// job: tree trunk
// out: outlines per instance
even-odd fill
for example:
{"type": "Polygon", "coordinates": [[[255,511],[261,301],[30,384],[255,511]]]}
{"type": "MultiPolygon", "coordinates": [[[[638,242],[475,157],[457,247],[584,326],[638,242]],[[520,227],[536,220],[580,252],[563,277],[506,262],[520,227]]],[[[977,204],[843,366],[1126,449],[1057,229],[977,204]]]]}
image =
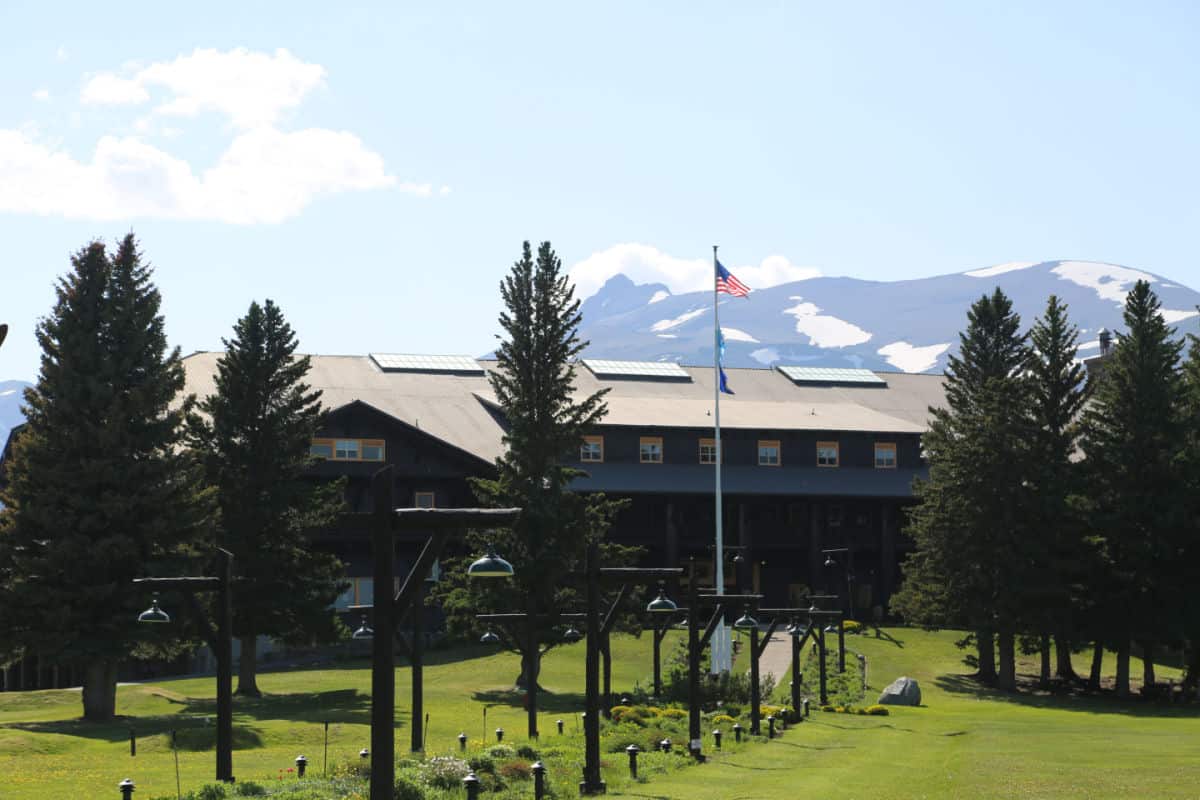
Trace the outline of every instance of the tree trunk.
{"type": "Polygon", "coordinates": [[[1194,638],[1187,644],[1185,659],[1187,667],[1183,682],[1185,688],[1194,689],[1200,684],[1200,638],[1194,638]]]}
{"type": "Polygon", "coordinates": [[[1073,668],[1072,660],[1071,643],[1068,637],[1064,634],[1056,634],[1054,640],[1056,659],[1056,675],[1060,680],[1075,681],[1078,677],[1073,668]]]}
{"type": "Polygon", "coordinates": [[[1104,644],[1100,641],[1095,641],[1093,648],[1093,655],[1090,670],[1088,684],[1088,690],[1099,691],[1102,673],[1102,664],[1104,652],[1104,644]]]}
{"type": "Polygon", "coordinates": [[[238,667],[238,684],[235,694],[240,696],[261,697],[261,692],[257,686],[256,637],[255,633],[239,637],[241,648],[238,667]]]}
{"type": "Polygon", "coordinates": [[[1145,641],[1143,644],[1143,695],[1152,690],[1155,683],[1155,666],[1154,662],[1155,654],[1155,643],[1151,641],[1145,641]]]}
{"type": "Polygon", "coordinates": [[[995,653],[995,644],[993,635],[991,631],[979,630],[976,635],[978,654],[978,677],[983,683],[994,684],[997,679],[995,653]]]}
{"type": "Polygon", "coordinates": [[[1044,688],[1050,684],[1051,676],[1051,642],[1049,634],[1042,634],[1040,644],[1041,665],[1040,674],[1040,683],[1044,688]]]}
{"type": "Polygon", "coordinates": [[[1016,691],[1015,668],[1015,636],[1010,630],[998,634],[997,638],[998,652],[998,667],[999,673],[997,685],[1001,689],[1007,691],[1016,691]]]}
{"type": "Polygon", "coordinates": [[[104,659],[97,659],[86,664],[82,689],[83,719],[92,722],[110,722],[115,716],[116,682],[117,665],[115,661],[104,659]]]}
{"type": "Polygon", "coordinates": [[[521,671],[518,676],[515,684],[517,688],[524,689],[529,686],[528,676],[532,673],[535,687],[540,674],[540,653],[536,652],[531,658],[527,652],[521,652],[521,671]]]}
{"type": "Polygon", "coordinates": [[[1128,697],[1130,693],[1130,644],[1129,640],[1122,639],[1117,648],[1116,654],[1117,658],[1116,677],[1115,687],[1118,697],[1128,697]]]}

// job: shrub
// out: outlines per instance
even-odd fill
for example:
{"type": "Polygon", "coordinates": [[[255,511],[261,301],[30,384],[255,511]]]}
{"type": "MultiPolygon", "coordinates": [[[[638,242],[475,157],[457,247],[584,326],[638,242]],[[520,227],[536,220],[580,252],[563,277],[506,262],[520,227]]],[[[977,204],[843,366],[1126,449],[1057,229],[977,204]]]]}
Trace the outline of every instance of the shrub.
{"type": "Polygon", "coordinates": [[[866,714],[874,716],[888,716],[890,712],[887,706],[876,704],[867,707],[865,711],[866,714]]]}
{"type": "Polygon", "coordinates": [[[421,778],[424,783],[435,788],[449,789],[460,787],[462,779],[471,771],[471,766],[466,762],[450,756],[440,756],[429,759],[421,767],[421,778]]]}
{"type": "Polygon", "coordinates": [[[661,710],[659,716],[665,719],[680,719],[688,717],[688,712],[682,709],[676,708],[666,708],[661,710]]]}
{"type": "Polygon", "coordinates": [[[425,796],[425,792],[419,784],[409,777],[405,775],[397,775],[394,780],[393,789],[393,796],[394,800],[424,800],[425,796]]]}
{"type": "Polygon", "coordinates": [[[843,629],[846,634],[858,634],[862,632],[864,628],[863,623],[853,620],[845,620],[843,623],[843,629]]]}
{"type": "Polygon", "coordinates": [[[493,758],[488,755],[478,755],[468,759],[467,762],[469,768],[478,774],[492,774],[495,770],[495,764],[493,758]]]}
{"type": "Polygon", "coordinates": [[[711,718],[711,723],[715,725],[732,724],[736,722],[735,718],[727,714],[717,714],[711,718]]]}
{"type": "Polygon", "coordinates": [[[370,765],[369,760],[360,758],[348,759],[338,764],[335,764],[331,771],[334,778],[345,778],[361,780],[368,779],[370,774],[370,765]]]}
{"type": "Polygon", "coordinates": [[[515,753],[518,757],[531,760],[537,760],[539,757],[538,751],[528,744],[517,746],[515,753]]]}
{"type": "Polygon", "coordinates": [[[760,717],[764,719],[769,716],[773,716],[780,717],[785,709],[780,706],[762,705],[760,708],[760,717]]]}
{"type": "Polygon", "coordinates": [[[826,712],[833,713],[837,711],[835,707],[831,705],[823,705],[819,707],[822,712],[826,712]]]}
{"type": "Polygon", "coordinates": [[[516,754],[515,750],[507,745],[499,744],[491,747],[487,750],[487,755],[496,760],[507,759],[513,758],[516,754]]]}
{"type": "Polygon", "coordinates": [[[268,793],[265,787],[253,781],[244,781],[236,784],[234,794],[237,796],[249,797],[247,796],[264,796],[268,793]]]}
{"type": "Polygon", "coordinates": [[[227,795],[224,787],[218,784],[209,784],[198,790],[195,794],[196,800],[225,800],[227,795]]]}
{"type": "Polygon", "coordinates": [[[497,769],[497,774],[505,780],[529,780],[532,776],[531,767],[526,761],[514,760],[503,764],[497,769]]]}

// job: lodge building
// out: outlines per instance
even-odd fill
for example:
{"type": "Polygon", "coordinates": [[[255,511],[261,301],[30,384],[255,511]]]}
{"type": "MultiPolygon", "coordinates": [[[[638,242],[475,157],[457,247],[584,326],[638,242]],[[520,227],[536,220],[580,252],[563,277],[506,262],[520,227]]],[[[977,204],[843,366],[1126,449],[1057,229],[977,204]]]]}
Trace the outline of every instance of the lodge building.
{"type": "MultiPolygon", "coordinates": [[[[858,614],[885,613],[907,545],[900,532],[903,508],[912,502],[912,479],[928,474],[919,443],[931,407],[944,403],[942,376],[823,368],[727,369],[732,395],[722,395],[720,404],[724,539],[742,559],[724,569],[729,589],[753,589],[771,606],[795,605],[808,591],[838,593],[846,587],[845,563],[826,569],[822,548],[847,547],[854,551],[854,604],[858,614]]],[[[394,466],[394,497],[400,506],[452,507],[476,506],[467,478],[493,475],[507,423],[486,377],[497,363],[467,357],[372,354],[365,356],[313,356],[308,381],[331,412],[311,450],[323,459],[314,469],[316,477],[345,477],[348,510],[370,511],[370,478],[384,463],[394,466]]],[[[712,581],[715,516],[714,387],[712,369],[656,362],[630,362],[584,359],[577,367],[576,392],[581,396],[606,388],[607,417],[580,444],[570,463],[586,472],[572,488],[630,500],[615,522],[609,538],[645,548],[645,565],[677,566],[694,557],[704,579],[712,581]]],[[[368,532],[347,521],[317,533],[313,545],[336,552],[346,564],[350,586],[337,605],[373,602],[368,532]]],[[[186,357],[187,392],[210,395],[220,353],[202,352],[186,357]]],[[[401,543],[396,555],[400,570],[415,556],[417,542],[401,543]]]]}

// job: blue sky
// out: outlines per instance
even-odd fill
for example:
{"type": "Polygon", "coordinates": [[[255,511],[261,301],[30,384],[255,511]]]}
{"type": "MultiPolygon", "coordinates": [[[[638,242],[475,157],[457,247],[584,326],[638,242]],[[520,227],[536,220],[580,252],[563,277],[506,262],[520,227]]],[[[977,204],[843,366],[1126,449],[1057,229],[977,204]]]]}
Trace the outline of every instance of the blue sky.
{"type": "Polygon", "coordinates": [[[584,288],[619,270],[684,289],[703,281],[712,243],[752,286],[820,273],[890,280],[962,271],[1008,261],[1071,258],[1114,262],[1200,285],[1197,133],[1200,129],[1200,7],[1189,3],[671,3],[537,4],[169,3],[53,4],[6,1],[0,11],[0,234],[6,246],[0,277],[0,319],[14,326],[0,354],[0,378],[36,376],[35,321],[52,305],[54,280],[86,241],[135,231],[156,270],[171,340],[185,350],[214,349],[252,299],[276,299],[311,353],[484,352],[491,347],[499,304],[496,286],[526,239],[551,239],[584,288]]]}

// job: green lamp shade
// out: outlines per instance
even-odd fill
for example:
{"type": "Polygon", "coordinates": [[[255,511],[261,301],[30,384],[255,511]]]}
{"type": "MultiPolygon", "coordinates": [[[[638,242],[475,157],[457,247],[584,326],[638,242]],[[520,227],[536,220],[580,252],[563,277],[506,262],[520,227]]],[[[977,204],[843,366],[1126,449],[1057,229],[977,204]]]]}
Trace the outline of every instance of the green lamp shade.
{"type": "Polygon", "coordinates": [[[798,638],[805,636],[808,630],[807,626],[797,623],[788,630],[788,633],[792,636],[798,638]]]}
{"type": "Polygon", "coordinates": [[[159,607],[158,596],[154,595],[152,602],[152,606],[138,615],[138,622],[145,623],[169,623],[171,620],[170,616],[159,607]]]}
{"type": "Polygon", "coordinates": [[[496,644],[500,642],[500,638],[497,634],[490,630],[487,630],[480,638],[480,643],[485,644],[496,644]]]}
{"type": "Polygon", "coordinates": [[[496,554],[494,547],[489,545],[487,554],[471,564],[466,572],[470,578],[492,577],[510,577],[515,573],[511,564],[496,554]]]}
{"type": "Polygon", "coordinates": [[[583,637],[582,633],[572,625],[562,634],[563,641],[570,643],[574,643],[580,641],[583,637]]]}
{"type": "Polygon", "coordinates": [[[360,622],[360,627],[352,633],[352,639],[357,640],[370,640],[374,638],[374,630],[367,625],[366,616],[362,615],[360,622]]]}
{"type": "Polygon", "coordinates": [[[671,613],[677,611],[678,607],[675,602],[666,597],[664,590],[661,586],[657,597],[649,603],[646,608],[646,612],[657,613],[671,613]]]}

